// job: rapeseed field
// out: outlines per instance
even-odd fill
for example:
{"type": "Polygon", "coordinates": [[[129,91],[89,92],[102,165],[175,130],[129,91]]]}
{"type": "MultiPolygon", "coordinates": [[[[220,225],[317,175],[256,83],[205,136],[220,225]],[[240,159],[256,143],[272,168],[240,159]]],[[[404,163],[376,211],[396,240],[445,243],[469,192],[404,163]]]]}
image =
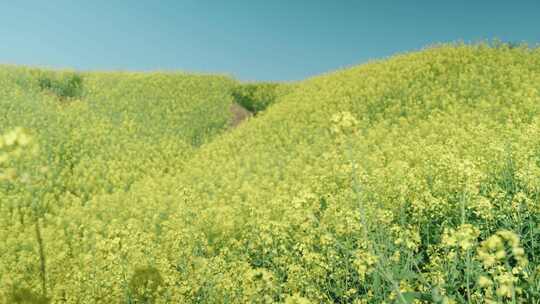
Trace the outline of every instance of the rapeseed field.
{"type": "Polygon", "coordinates": [[[318,76],[276,89],[273,84],[239,89],[238,81],[225,76],[160,73],[75,73],[6,66],[0,69],[0,303],[540,303],[540,49],[502,45],[442,45],[318,76]],[[230,129],[231,108],[236,96],[271,96],[276,100],[243,101],[254,106],[258,114],[230,129]]]}

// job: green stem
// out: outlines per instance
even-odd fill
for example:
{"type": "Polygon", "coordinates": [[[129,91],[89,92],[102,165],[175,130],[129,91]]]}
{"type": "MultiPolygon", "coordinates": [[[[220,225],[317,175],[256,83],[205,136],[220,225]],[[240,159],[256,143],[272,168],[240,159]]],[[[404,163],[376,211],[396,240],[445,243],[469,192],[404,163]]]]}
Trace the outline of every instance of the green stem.
{"type": "Polygon", "coordinates": [[[464,192],[461,196],[461,223],[463,226],[466,222],[466,213],[465,204],[466,198],[465,200],[466,195],[464,192]]]}
{"type": "MultiPolygon", "coordinates": [[[[353,191],[354,191],[357,201],[358,206],[360,213],[360,218],[362,222],[362,228],[364,239],[368,243],[369,249],[373,250],[373,251],[377,257],[380,257],[375,247],[370,245],[369,239],[367,217],[367,211],[362,201],[360,196],[361,190],[357,175],[356,164],[352,155],[352,146],[350,142],[347,137],[347,155],[352,166],[353,191]]],[[[376,263],[376,271],[384,278],[390,283],[396,292],[401,302],[406,304],[407,302],[400,290],[399,286],[391,276],[385,272],[383,267],[378,260],[376,263]]]]}
{"type": "Polygon", "coordinates": [[[471,259],[470,254],[470,250],[467,250],[467,254],[466,269],[466,275],[467,293],[467,299],[468,303],[471,303],[471,299],[470,284],[470,261],[471,259]]]}
{"type": "Polygon", "coordinates": [[[348,157],[352,167],[353,190],[355,194],[357,201],[358,206],[360,213],[360,219],[362,223],[363,232],[365,241],[369,240],[368,239],[368,235],[367,230],[368,228],[366,219],[367,215],[363,204],[360,196],[361,192],[360,184],[358,180],[357,173],[356,163],[352,155],[352,148],[351,144],[347,139],[347,157],[348,157]]]}
{"type": "Polygon", "coordinates": [[[398,296],[398,297],[402,303],[406,304],[408,303],[407,301],[401,292],[399,286],[396,281],[392,278],[390,274],[386,273],[385,272],[383,268],[380,264],[381,263],[377,262],[377,268],[376,268],[380,275],[392,284],[392,286],[396,292],[398,296]]]}
{"type": "Polygon", "coordinates": [[[37,242],[38,244],[38,250],[40,261],[40,275],[42,286],[42,294],[44,298],[47,298],[46,279],[46,263],[44,251],[44,246],[40,228],[39,223],[39,219],[37,219],[35,225],[37,242]]]}

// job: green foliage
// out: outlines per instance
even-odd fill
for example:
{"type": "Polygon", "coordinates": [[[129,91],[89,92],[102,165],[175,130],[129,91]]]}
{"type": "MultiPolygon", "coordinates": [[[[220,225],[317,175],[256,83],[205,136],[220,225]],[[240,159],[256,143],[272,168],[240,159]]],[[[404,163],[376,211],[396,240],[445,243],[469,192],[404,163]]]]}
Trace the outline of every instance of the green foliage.
{"type": "Polygon", "coordinates": [[[46,304],[50,303],[49,299],[46,298],[40,295],[35,294],[31,290],[27,289],[21,289],[17,288],[12,291],[12,292],[10,296],[9,303],[20,304],[46,304]]]}
{"type": "Polygon", "coordinates": [[[252,83],[240,84],[234,87],[231,94],[236,102],[251,112],[255,114],[264,110],[269,106],[274,103],[280,98],[286,95],[292,91],[293,87],[291,84],[279,83],[271,83],[252,83]]]}
{"type": "Polygon", "coordinates": [[[55,94],[62,99],[67,99],[80,98],[83,93],[83,79],[81,75],[77,73],[70,72],[56,73],[48,72],[50,73],[43,73],[38,79],[39,85],[42,90],[47,90],[55,94]]]}
{"type": "Polygon", "coordinates": [[[511,41],[505,41],[498,39],[494,39],[488,43],[491,47],[501,49],[513,49],[517,48],[526,49],[531,49],[535,47],[534,45],[531,45],[524,41],[515,41],[509,40],[511,41]]]}
{"type": "Polygon", "coordinates": [[[129,283],[129,288],[131,295],[132,299],[137,303],[152,303],[156,301],[159,295],[159,289],[163,284],[163,280],[159,272],[156,268],[152,267],[145,267],[136,269],[129,283]]]}

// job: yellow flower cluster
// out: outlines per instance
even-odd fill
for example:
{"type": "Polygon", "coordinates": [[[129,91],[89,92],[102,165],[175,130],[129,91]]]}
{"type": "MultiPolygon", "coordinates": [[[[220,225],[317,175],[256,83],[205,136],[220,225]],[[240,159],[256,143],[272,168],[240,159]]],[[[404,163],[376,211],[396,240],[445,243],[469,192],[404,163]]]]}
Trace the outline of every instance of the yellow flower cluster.
{"type": "Polygon", "coordinates": [[[31,142],[30,138],[24,130],[20,128],[17,128],[7,133],[2,135],[0,133],[0,180],[13,180],[16,176],[16,169],[8,165],[20,158],[22,153],[27,152],[25,153],[31,152],[36,153],[35,147],[32,149],[28,149],[31,142]]]}
{"type": "Polygon", "coordinates": [[[445,229],[442,238],[442,243],[449,247],[456,247],[463,251],[469,250],[475,246],[477,239],[480,234],[479,229],[475,227],[470,224],[464,224],[460,226],[455,230],[453,229],[445,229]]]}
{"type": "Polygon", "coordinates": [[[361,281],[365,280],[366,275],[368,275],[374,271],[376,267],[375,265],[378,261],[378,257],[375,255],[370,253],[365,250],[360,250],[356,252],[356,257],[354,263],[357,272],[360,277],[361,281]]]}
{"type": "Polygon", "coordinates": [[[528,275],[525,269],[528,264],[528,260],[522,247],[521,248],[519,237],[513,232],[506,230],[502,230],[491,236],[483,242],[478,250],[478,258],[482,263],[489,276],[480,276],[478,283],[485,291],[486,298],[494,300],[495,298],[510,299],[514,299],[523,293],[523,289],[516,286],[522,278],[526,278],[528,275]]]}
{"type": "Polygon", "coordinates": [[[333,124],[331,128],[332,133],[336,135],[348,135],[353,134],[357,132],[358,122],[354,116],[349,112],[343,112],[334,115],[331,119],[331,121],[333,124]]]}

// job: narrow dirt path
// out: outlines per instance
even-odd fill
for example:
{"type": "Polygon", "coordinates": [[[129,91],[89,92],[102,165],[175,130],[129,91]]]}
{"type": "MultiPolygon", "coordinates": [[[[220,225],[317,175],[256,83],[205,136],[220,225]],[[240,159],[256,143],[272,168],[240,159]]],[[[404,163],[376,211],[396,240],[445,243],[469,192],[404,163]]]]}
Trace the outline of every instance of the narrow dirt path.
{"type": "Polygon", "coordinates": [[[233,103],[230,108],[230,111],[232,115],[232,119],[230,124],[230,128],[232,128],[236,127],[241,123],[248,118],[253,116],[253,113],[252,113],[243,107],[236,103],[233,103]]]}

